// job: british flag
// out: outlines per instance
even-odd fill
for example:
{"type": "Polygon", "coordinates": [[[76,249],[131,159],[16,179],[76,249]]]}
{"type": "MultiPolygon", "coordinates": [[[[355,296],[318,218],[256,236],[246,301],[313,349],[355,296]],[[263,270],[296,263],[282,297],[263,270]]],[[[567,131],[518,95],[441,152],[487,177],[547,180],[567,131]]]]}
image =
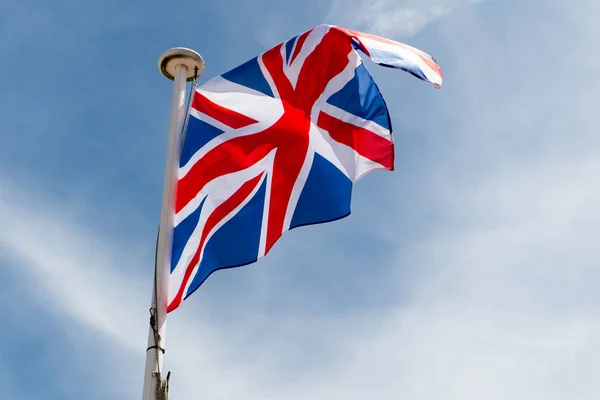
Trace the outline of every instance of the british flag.
{"type": "Polygon", "coordinates": [[[394,150],[390,117],[382,95],[366,69],[357,50],[361,51],[377,64],[404,70],[440,88],[442,75],[435,59],[419,50],[391,40],[330,25],[320,25],[273,48],[226,73],[196,88],[190,103],[189,118],[181,150],[173,223],[173,242],[168,292],[168,312],[173,311],[216,270],[249,264],[266,255],[283,233],[296,227],[336,220],[349,215],[352,189],[355,182],[373,170],[394,170],[394,150]]]}

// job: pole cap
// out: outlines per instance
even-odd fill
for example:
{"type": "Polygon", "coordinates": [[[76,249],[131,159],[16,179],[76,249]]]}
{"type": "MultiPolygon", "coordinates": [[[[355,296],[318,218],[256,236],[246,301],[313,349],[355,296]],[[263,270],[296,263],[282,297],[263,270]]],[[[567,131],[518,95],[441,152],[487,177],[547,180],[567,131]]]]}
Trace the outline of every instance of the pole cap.
{"type": "Polygon", "coordinates": [[[174,81],[175,73],[175,67],[179,65],[185,65],[187,68],[187,82],[193,81],[195,68],[197,67],[197,78],[204,72],[205,64],[203,58],[195,51],[187,48],[177,47],[168,50],[160,56],[158,63],[159,68],[163,75],[169,79],[174,81]]]}

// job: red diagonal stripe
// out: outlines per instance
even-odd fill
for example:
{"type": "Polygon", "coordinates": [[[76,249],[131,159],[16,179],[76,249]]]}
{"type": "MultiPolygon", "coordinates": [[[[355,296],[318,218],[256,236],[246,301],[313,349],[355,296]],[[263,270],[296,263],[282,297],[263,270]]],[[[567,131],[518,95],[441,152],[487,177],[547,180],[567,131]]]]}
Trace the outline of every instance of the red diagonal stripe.
{"type": "Polygon", "coordinates": [[[295,106],[305,112],[307,116],[311,115],[312,109],[318,98],[322,95],[330,81],[345,69],[348,64],[348,55],[352,50],[351,42],[333,30],[329,30],[323,37],[319,43],[306,59],[298,76],[296,96],[294,100],[295,106]],[[327,60],[326,64],[322,60],[327,60]]]}
{"type": "Polygon", "coordinates": [[[249,196],[259,183],[264,173],[262,171],[260,174],[243,184],[235,193],[216,208],[207,220],[203,228],[200,243],[192,259],[186,269],[183,280],[176,295],[167,309],[167,313],[177,308],[183,299],[185,289],[193,271],[200,260],[200,255],[208,235],[215,226],[220,222],[237,207],[249,196]]]}
{"type": "Polygon", "coordinates": [[[179,180],[177,188],[177,194],[175,208],[176,213],[182,210],[204,187],[209,182],[221,176],[243,170],[255,164],[266,156],[276,145],[266,139],[264,134],[259,133],[254,135],[236,137],[223,143],[209,151],[206,155],[196,162],[185,176],[179,180]]]}
{"type": "Polygon", "coordinates": [[[310,32],[311,31],[306,31],[308,32],[305,32],[299,36],[296,42],[296,45],[294,49],[294,53],[293,53],[291,58],[289,64],[292,64],[298,55],[301,50],[304,43],[310,32]]]}
{"type": "Polygon", "coordinates": [[[234,129],[241,128],[256,123],[257,121],[247,116],[217,104],[213,102],[199,92],[195,92],[193,99],[192,106],[195,109],[234,129]]]}
{"type": "Polygon", "coordinates": [[[371,131],[343,121],[333,117],[328,114],[321,112],[319,116],[317,126],[329,132],[331,138],[354,149],[360,155],[370,160],[378,163],[390,170],[393,170],[394,158],[394,153],[393,142],[376,134],[371,131]]]}

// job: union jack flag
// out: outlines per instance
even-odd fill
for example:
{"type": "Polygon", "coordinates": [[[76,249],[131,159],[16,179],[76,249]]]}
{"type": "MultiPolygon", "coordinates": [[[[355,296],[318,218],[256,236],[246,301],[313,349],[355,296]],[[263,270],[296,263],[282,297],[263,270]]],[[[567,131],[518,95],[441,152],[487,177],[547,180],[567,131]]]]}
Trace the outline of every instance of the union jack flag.
{"type": "Polygon", "coordinates": [[[391,40],[330,25],[320,25],[281,44],[196,88],[190,103],[189,118],[181,149],[173,224],[173,242],[168,292],[168,312],[173,311],[216,270],[253,263],[266,254],[285,231],[301,226],[333,221],[349,215],[353,184],[373,170],[394,170],[394,150],[390,117],[382,95],[364,66],[357,50],[361,51],[377,64],[404,70],[440,88],[443,76],[435,60],[420,50],[391,40]]]}

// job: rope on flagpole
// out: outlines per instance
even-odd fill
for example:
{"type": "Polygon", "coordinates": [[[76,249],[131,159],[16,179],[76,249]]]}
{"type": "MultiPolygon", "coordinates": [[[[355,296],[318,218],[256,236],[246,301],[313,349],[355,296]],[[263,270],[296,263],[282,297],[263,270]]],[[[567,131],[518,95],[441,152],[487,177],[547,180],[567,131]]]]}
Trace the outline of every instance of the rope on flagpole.
{"type": "MultiPolygon", "coordinates": [[[[165,350],[158,345],[160,336],[156,325],[157,321],[156,318],[157,304],[156,304],[158,297],[157,278],[156,269],[158,262],[158,243],[159,239],[157,233],[157,239],[155,253],[155,262],[154,285],[154,299],[155,299],[154,303],[150,309],[150,326],[153,332],[154,340],[154,345],[147,348],[147,351],[151,349],[155,349],[155,354],[157,361],[158,366],[158,352],[161,351],[165,354],[165,350]]],[[[160,366],[157,371],[160,373],[160,366]]]]}
{"type": "MultiPolygon", "coordinates": [[[[157,365],[157,371],[153,374],[157,377],[156,396],[156,400],[168,400],[169,379],[171,372],[169,371],[165,379],[162,378],[161,370],[159,360],[159,351],[165,354],[165,349],[158,345],[160,336],[157,326],[157,319],[156,317],[157,305],[155,302],[150,309],[150,324],[154,337],[154,345],[147,348],[147,351],[154,348],[157,365]]],[[[158,234],[155,255],[155,268],[154,281],[155,299],[158,299],[157,277],[156,273],[158,261],[158,234]]]]}

